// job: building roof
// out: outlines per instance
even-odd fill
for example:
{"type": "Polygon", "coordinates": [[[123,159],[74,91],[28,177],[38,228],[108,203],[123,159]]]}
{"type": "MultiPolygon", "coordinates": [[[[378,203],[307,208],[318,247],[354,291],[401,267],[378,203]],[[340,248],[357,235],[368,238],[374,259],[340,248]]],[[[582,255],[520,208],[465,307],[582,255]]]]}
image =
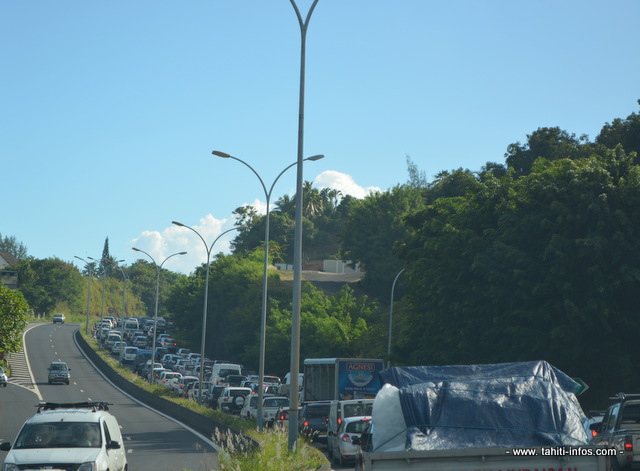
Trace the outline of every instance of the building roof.
{"type": "Polygon", "coordinates": [[[0,268],[4,268],[5,266],[12,265],[16,263],[18,263],[18,259],[8,252],[3,250],[0,250],[0,268]]]}

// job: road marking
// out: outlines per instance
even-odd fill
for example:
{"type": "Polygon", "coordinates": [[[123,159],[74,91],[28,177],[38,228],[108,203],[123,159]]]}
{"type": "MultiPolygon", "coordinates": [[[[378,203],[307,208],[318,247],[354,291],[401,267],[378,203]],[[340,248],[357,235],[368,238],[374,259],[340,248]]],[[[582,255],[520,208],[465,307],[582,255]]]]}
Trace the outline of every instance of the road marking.
{"type": "Polygon", "coordinates": [[[22,349],[18,352],[9,355],[8,362],[11,368],[11,376],[9,380],[11,383],[34,392],[41,402],[43,399],[36,384],[29,364],[27,360],[25,336],[28,331],[32,328],[43,324],[33,324],[26,329],[23,333],[22,349]]]}

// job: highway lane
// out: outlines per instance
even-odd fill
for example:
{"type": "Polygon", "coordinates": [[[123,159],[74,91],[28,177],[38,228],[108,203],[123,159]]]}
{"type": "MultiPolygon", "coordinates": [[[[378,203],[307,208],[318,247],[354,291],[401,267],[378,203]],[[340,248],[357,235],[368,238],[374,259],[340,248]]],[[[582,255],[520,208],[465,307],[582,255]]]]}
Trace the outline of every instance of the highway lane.
{"type": "MultiPolygon", "coordinates": [[[[104,401],[111,403],[110,412],[118,419],[125,441],[129,469],[145,471],[203,471],[217,468],[217,455],[209,437],[203,437],[168,418],[143,406],[117,389],[104,379],[79,350],[73,339],[73,332],[78,328],[78,324],[43,324],[30,329],[25,333],[26,373],[24,366],[16,368],[21,371],[19,377],[11,377],[9,386],[0,390],[0,439],[13,441],[22,423],[35,413],[35,406],[39,401],[58,402],[104,401]],[[71,370],[71,381],[69,387],[65,384],[48,384],[47,369],[51,361],[66,361],[71,370]],[[33,375],[34,385],[29,384],[29,375],[33,375]]],[[[0,459],[4,459],[5,452],[0,452],[0,459]]]]}

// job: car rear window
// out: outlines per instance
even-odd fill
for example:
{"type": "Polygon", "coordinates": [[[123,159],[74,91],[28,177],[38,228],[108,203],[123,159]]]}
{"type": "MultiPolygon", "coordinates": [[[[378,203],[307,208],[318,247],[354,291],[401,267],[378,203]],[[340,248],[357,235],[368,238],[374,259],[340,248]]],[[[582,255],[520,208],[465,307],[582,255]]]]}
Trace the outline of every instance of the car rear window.
{"type": "Polygon", "coordinates": [[[371,421],[355,421],[357,422],[352,422],[348,424],[347,424],[345,432],[348,433],[362,433],[370,422],[371,421]]]}

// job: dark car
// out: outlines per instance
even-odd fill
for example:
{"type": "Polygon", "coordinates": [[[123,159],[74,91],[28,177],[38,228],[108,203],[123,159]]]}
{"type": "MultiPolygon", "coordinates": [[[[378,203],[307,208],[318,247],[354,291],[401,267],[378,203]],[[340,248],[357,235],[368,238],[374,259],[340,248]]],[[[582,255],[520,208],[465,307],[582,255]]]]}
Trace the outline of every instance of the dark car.
{"type": "Polygon", "coordinates": [[[225,389],[227,387],[223,386],[214,386],[211,390],[209,397],[209,406],[213,409],[217,409],[218,405],[218,400],[220,396],[225,389]]]}
{"type": "Polygon", "coordinates": [[[243,375],[231,374],[227,375],[224,381],[230,386],[233,387],[241,387],[243,382],[247,381],[247,377],[243,375]]]}
{"type": "Polygon", "coordinates": [[[68,385],[70,381],[70,369],[65,362],[53,361],[49,368],[48,379],[48,383],[50,384],[58,382],[66,383],[68,385]]]}
{"type": "Polygon", "coordinates": [[[307,403],[303,408],[299,426],[301,433],[310,438],[312,442],[325,443],[327,442],[327,436],[328,420],[330,407],[330,403],[307,403]]]}

